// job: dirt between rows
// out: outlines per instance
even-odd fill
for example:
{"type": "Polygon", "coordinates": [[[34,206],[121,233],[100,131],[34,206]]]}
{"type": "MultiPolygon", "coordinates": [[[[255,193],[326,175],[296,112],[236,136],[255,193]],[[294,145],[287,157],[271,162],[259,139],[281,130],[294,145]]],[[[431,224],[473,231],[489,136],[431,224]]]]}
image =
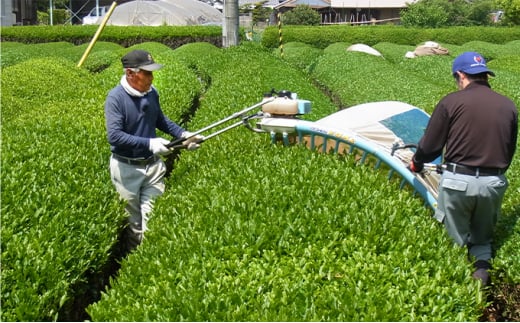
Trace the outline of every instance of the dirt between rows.
{"type": "Polygon", "coordinates": [[[482,322],[520,322],[520,284],[508,284],[500,283],[497,285],[491,287],[488,300],[492,304],[485,308],[484,312],[479,321],[482,322]]]}

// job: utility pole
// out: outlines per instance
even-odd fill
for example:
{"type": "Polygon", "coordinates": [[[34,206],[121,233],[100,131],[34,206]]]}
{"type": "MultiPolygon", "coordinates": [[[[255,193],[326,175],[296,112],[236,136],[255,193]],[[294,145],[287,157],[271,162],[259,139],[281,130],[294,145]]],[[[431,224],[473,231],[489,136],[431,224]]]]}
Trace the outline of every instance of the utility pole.
{"type": "Polygon", "coordinates": [[[224,16],[224,20],[222,32],[223,32],[223,47],[227,48],[228,47],[238,45],[239,41],[239,11],[238,0],[224,0],[224,11],[223,9],[224,16]]]}
{"type": "Polygon", "coordinates": [[[52,0],[49,0],[49,25],[53,26],[53,4],[52,0]]]}

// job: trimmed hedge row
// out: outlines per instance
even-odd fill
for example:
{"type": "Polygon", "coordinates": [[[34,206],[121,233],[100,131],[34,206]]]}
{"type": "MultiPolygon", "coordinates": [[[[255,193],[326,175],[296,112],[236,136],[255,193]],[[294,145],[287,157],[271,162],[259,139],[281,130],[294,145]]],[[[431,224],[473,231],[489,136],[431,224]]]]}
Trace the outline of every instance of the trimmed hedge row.
{"type": "Polygon", "coordinates": [[[343,160],[327,155],[311,154],[305,149],[274,148],[251,137],[248,147],[232,143],[239,140],[240,134],[230,134],[227,141],[207,147],[208,151],[179,164],[168,194],[158,202],[151,229],[145,244],[125,262],[117,280],[101,301],[88,308],[94,321],[451,321],[469,321],[478,318],[478,304],[482,304],[477,287],[470,282],[469,271],[462,260],[465,253],[453,248],[438,226],[426,215],[420,202],[388,185],[381,185],[386,179],[369,169],[352,167],[353,160],[343,160]]]}
{"type": "Polygon", "coordinates": [[[84,283],[88,275],[97,275],[109,257],[123,219],[121,205],[106,179],[107,156],[103,146],[103,114],[98,105],[104,91],[88,71],[75,69],[74,65],[64,59],[42,58],[27,61],[2,70],[2,175],[1,189],[2,193],[2,276],[1,315],[2,321],[30,321],[57,320],[61,310],[78,294],[82,294],[91,287],[84,283]]]}
{"type": "MultiPolygon", "coordinates": [[[[457,27],[429,29],[387,25],[377,26],[360,26],[335,25],[331,26],[282,26],[282,43],[301,42],[306,43],[318,48],[324,48],[337,42],[363,43],[371,46],[383,42],[415,46],[423,41],[433,40],[438,42],[459,45],[473,41],[482,41],[497,44],[503,44],[507,42],[520,39],[520,27],[457,27]]],[[[134,26],[106,26],[100,36],[98,41],[111,42],[127,47],[146,42],[159,42],[173,49],[188,43],[199,42],[208,42],[218,47],[222,46],[222,28],[218,26],[162,26],[156,27],[134,26]]],[[[97,30],[97,26],[89,26],[23,26],[1,27],[2,41],[29,43],[68,42],[77,45],[89,43],[97,30]]],[[[261,43],[267,48],[275,48],[280,46],[280,36],[278,27],[272,26],[266,28],[262,33],[261,43]]],[[[240,28],[239,35],[241,39],[245,39],[244,29],[240,28]]]]}
{"type": "MultiPolygon", "coordinates": [[[[99,37],[98,41],[112,42],[120,45],[126,47],[146,42],[158,42],[167,45],[168,47],[175,48],[187,43],[198,42],[207,42],[218,46],[222,46],[222,28],[217,26],[159,26],[155,27],[135,26],[105,26],[99,37]]],[[[2,41],[8,41],[26,43],[68,42],[77,45],[90,42],[98,27],[97,25],[64,25],[62,26],[22,26],[2,27],[0,31],[2,35],[2,41]]]]}
{"type": "MultiPolygon", "coordinates": [[[[517,54],[520,50],[520,40],[515,40],[501,45],[479,41],[472,41],[461,45],[441,44],[450,50],[449,56],[435,56],[406,59],[403,54],[415,47],[388,43],[378,43],[373,46],[382,53],[384,58],[346,51],[350,43],[336,43],[324,49],[322,55],[306,60],[308,53],[316,49],[310,45],[303,45],[299,42],[295,46],[288,44],[285,54],[286,60],[297,67],[308,70],[315,81],[330,90],[335,96],[337,102],[346,107],[360,103],[387,100],[395,100],[404,101],[432,113],[436,103],[447,93],[456,89],[451,74],[451,64],[455,56],[465,51],[479,51],[488,61],[489,67],[496,73],[496,77],[490,79],[490,84],[495,90],[508,96],[520,107],[520,89],[518,85],[520,81],[520,58],[517,54]]],[[[517,222],[520,202],[520,179],[519,158],[515,158],[507,175],[511,182],[503,206],[503,214],[495,236],[497,255],[495,262],[497,273],[504,281],[514,284],[520,282],[520,254],[514,250],[520,248],[519,239],[520,226],[517,222]]]]}
{"type": "MultiPolygon", "coordinates": [[[[401,45],[410,45],[415,46],[426,41],[434,41],[459,45],[466,43],[473,40],[490,42],[496,44],[503,44],[507,42],[520,39],[520,27],[513,27],[509,28],[503,27],[456,27],[431,29],[413,28],[406,28],[402,26],[357,26],[336,25],[332,26],[309,27],[303,26],[282,26],[282,43],[299,42],[306,43],[318,48],[325,48],[330,45],[338,42],[361,43],[372,46],[378,43],[385,42],[401,45]]],[[[280,35],[277,27],[269,27],[264,30],[262,37],[262,44],[269,48],[275,48],[280,46],[280,35]]]]}
{"type": "MultiPolygon", "coordinates": [[[[386,184],[385,176],[369,168],[355,167],[352,159],[312,153],[301,147],[287,148],[270,145],[268,136],[237,129],[204,143],[203,148],[191,153],[183,153],[168,183],[168,190],[157,203],[144,244],[125,261],[117,279],[101,300],[87,308],[94,321],[357,321],[404,320],[416,321],[477,320],[484,302],[476,284],[470,277],[470,265],[465,262],[465,251],[454,247],[442,228],[435,223],[422,203],[408,192],[386,184]]],[[[189,44],[173,51],[178,58],[212,80],[190,125],[198,129],[259,100],[259,92],[275,87],[288,89],[313,102],[313,112],[308,118],[317,119],[336,110],[307,77],[260,47],[251,46],[222,50],[198,44],[189,44]]]]}
{"type": "MultiPolygon", "coordinates": [[[[119,59],[111,61],[111,67],[98,74],[92,74],[86,69],[78,69],[74,62],[78,48],[71,48],[69,43],[51,43],[34,45],[11,44],[5,53],[27,55],[20,62],[10,61],[9,66],[2,68],[2,131],[2,213],[2,272],[1,321],[34,321],[77,320],[81,313],[74,306],[84,296],[98,293],[90,280],[102,279],[125,219],[124,209],[107,175],[109,151],[106,140],[103,105],[107,91],[118,82],[122,74],[119,59]],[[57,57],[67,53],[72,56],[67,59],[57,57]],[[28,57],[34,52],[36,58],[28,57]]],[[[184,66],[162,57],[169,48],[159,44],[141,44],[146,48],[152,48],[159,59],[169,60],[169,65],[162,70],[169,82],[160,85],[165,94],[165,111],[176,119],[190,109],[194,98],[200,95],[201,88],[196,76],[184,66]]],[[[125,51],[115,46],[115,56],[121,57],[125,51]]],[[[104,55],[100,55],[97,63],[105,65],[104,55]]],[[[101,45],[99,54],[106,50],[101,45]]]]}
{"type": "MultiPolygon", "coordinates": [[[[409,193],[386,183],[385,175],[364,167],[354,167],[354,160],[312,153],[301,147],[287,148],[270,145],[268,135],[257,135],[239,127],[205,143],[200,150],[182,154],[168,182],[168,190],[157,203],[144,244],[124,261],[118,276],[101,300],[88,308],[93,321],[139,321],[222,320],[231,321],[348,320],[476,321],[484,303],[477,284],[469,279],[470,265],[464,263],[465,251],[452,246],[443,229],[429,217],[429,211],[409,193]]],[[[87,273],[94,273],[104,265],[124,214],[109,180],[107,166],[108,154],[101,107],[106,93],[121,77],[120,58],[128,49],[108,47],[90,55],[83,70],[74,67],[81,50],[62,44],[72,58],[56,57],[60,45],[34,51],[36,56],[49,58],[16,60],[16,45],[24,52],[31,52],[33,46],[6,43],[12,52],[11,63],[2,66],[2,119],[4,134],[2,145],[2,320],[56,320],[70,298],[81,294],[76,290],[87,273]],[[19,185],[29,179],[33,186],[19,185]],[[64,113],[74,107],[73,114],[64,113]]],[[[345,106],[388,98],[406,98],[429,111],[437,99],[450,89],[449,58],[403,60],[406,45],[379,43],[374,46],[386,56],[384,61],[354,53],[345,54],[343,43],[320,49],[300,44],[285,52],[285,60],[279,60],[276,52],[251,44],[223,50],[207,43],[188,44],[173,50],[160,43],[144,43],[134,47],[147,49],[166,67],[154,76],[166,113],[175,120],[189,120],[188,129],[198,129],[257,102],[269,89],[288,89],[313,102],[313,113],[304,117],[315,121],[337,109],[313,83],[317,81],[345,106]]],[[[509,174],[511,182],[497,236],[498,251],[495,266],[505,280],[519,282],[518,238],[519,168],[517,158],[509,174]]],[[[513,42],[500,46],[473,44],[492,49],[497,78],[492,85],[520,102],[513,56],[508,56],[518,44],[513,42]]],[[[456,51],[465,48],[463,44],[449,49],[456,51]]]]}
{"type": "MultiPolygon", "coordinates": [[[[52,57],[64,59],[77,64],[80,60],[88,45],[87,44],[76,46],[68,42],[56,42],[33,44],[29,45],[17,42],[12,42],[4,41],[2,44],[2,58],[0,65],[2,68],[14,65],[30,59],[41,58],[48,58],[52,57]]],[[[123,47],[115,43],[103,42],[97,42],[93,47],[91,53],[83,65],[88,69],[92,71],[105,68],[118,58],[117,53],[121,51],[123,47]],[[90,62],[95,62],[96,66],[90,66],[90,62]]]]}

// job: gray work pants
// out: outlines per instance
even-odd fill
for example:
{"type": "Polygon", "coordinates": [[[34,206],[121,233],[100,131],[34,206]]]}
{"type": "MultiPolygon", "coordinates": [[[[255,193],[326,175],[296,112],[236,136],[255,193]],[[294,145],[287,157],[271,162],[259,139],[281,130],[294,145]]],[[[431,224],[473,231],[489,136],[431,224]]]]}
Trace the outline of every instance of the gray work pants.
{"type": "Polygon", "coordinates": [[[435,214],[436,219],[444,223],[448,233],[459,246],[467,245],[469,254],[477,260],[489,261],[492,257],[492,241],[495,225],[500,215],[501,205],[508,183],[505,175],[495,176],[474,176],[458,174],[444,171],[439,186],[438,205],[435,214]]]}
{"type": "Polygon", "coordinates": [[[160,158],[157,162],[144,166],[136,166],[121,162],[112,157],[110,157],[110,165],[111,179],[115,187],[121,198],[127,202],[126,206],[126,210],[129,216],[128,221],[128,241],[126,241],[128,249],[133,249],[141,242],[144,237],[144,233],[147,229],[147,224],[150,212],[152,211],[154,199],[164,193],[165,187],[163,180],[166,170],[164,162],[160,158]]]}

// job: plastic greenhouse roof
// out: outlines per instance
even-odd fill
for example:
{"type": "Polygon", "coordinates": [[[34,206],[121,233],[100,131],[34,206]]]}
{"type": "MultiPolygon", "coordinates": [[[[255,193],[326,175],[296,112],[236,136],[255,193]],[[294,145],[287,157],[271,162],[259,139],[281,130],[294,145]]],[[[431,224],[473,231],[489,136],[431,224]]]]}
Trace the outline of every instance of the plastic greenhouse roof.
{"type": "Polygon", "coordinates": [[[194,0],[136,0],[117,5],[107,23],[107,25],[129,26],[150,26],[173,25],[182,25],[221,24],[223,19],[223,15],[220,11],[209,5],[200,1],[194,0]]]}

